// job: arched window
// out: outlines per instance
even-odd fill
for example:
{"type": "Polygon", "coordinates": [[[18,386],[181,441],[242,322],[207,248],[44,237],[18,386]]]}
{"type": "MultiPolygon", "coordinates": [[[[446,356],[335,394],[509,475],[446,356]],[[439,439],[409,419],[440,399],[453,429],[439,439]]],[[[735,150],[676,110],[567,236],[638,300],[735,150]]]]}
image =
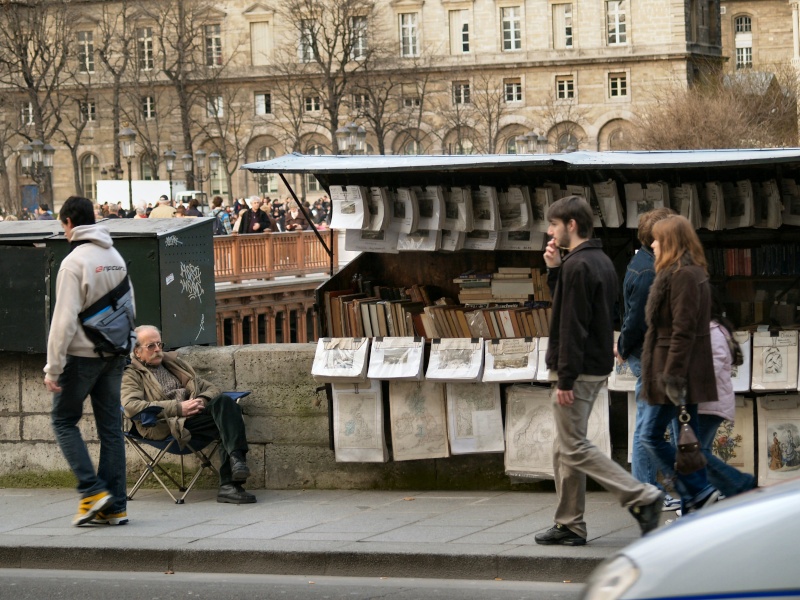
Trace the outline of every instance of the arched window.
{"type": "Polygon", "coordinates": [[[402,155],[417,155],[421,154],[421,148],[419,142],[416,140],[411,139],[404,144],[402,148],[402,155]]]}
{"type": "Polygon", "coordinates": [[[735,60],[735,65],[736,69],[752,68],[753,64],[752,57],[753,44],[752,31],[752,19],[748,16],[739,16],[734,19],[734,43],[736,55],[735,60]]]}
{"type": "Polygon", "coordinates": [[[517,154],[517,148],[516,137],[512,136],[506,140],[505,149],[505,154],[517,154]]]}
{"type": "Polygon", "coordinates": [[[458,155],[470,155],[475,153],[474,146],[473,142],[467,138],[462,138],[461,141],[457,140],[449,144],[448,145],[448,153],[458,155]]]}
{"type": "MultiPolygon", "coordinates": [[[[317,192],[321,190],[321,186],[315,176],[309,173],[306,177],[306,190],[309,192],[317,192]]],[[[307,154],[310,155],[325,155],[324,148],[320,145],[313,145],[308,149],[307,154]]]]}
{"type": "MultiPolygon", "coordinates": [[[[262,173],[257,174],[258,190],[259,195],[263,196],[269,194],[273,194],[278,192],[278,176],[273,173],[262,173]]],[[[257,161],[265,161],[273,159],[276,157],[276,153],[274,149],[266,147],[262,147],[257,154],[257,161]]]]}
{"type": "Polygon", "coordinates": [[[564,133],[558,137],[558,152],[570,151],[574,151],[578,149],[579,145],[577,137],[571,133],[564,133]]]}
{"type": "Polygon", "coordinates": [[[618,151],[631,150],[630,136],[623,127],[619,128],[615,129],[609,134],[608,141],[608,149],[614,151],[618,151]]]}
{"type": "Polygon", "coordinates": [[[92,154],[88,154],[81,160],[81,178],[84,196],[93,201],[97,199],[96,183],[100,175],[100,166],[98,158],[92,154]]]}

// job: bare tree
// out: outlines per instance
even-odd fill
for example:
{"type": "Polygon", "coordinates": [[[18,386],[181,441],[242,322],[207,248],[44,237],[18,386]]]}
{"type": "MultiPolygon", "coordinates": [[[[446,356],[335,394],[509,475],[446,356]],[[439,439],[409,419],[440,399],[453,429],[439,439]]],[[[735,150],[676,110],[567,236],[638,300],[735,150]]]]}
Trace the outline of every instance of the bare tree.
{"type": "Polygon", "coordinates": [[[474,109],[474,120],[477,137],[474,141],[478,152],[490,154],[497,152],[499,143],[500,123],[503,117],[509,112],[502,81],[497,81],[486,72],[479,72],[472,80],[473,91],[472,96],[472,102],[474,109]]]}
{"type": "Polygon", "coordinates": [[[69,149],[73,170],[74,190],[77,195],[83,196],[85,193],[79,161],[79,154],[83,135],[86,128],[95,111],[94,99],[92,95],[94,90],[92,73],[82,73],[76,64],[70,64],[64,73],[70,75],[65,85],[61,86],[58,93],[61,117],[59,126],[54,133],[54,137],[69,149]]]}
{"type": "Polygon", "coordinates": [[[17,135],[18,123],[18,103],[13,95],[3,92],[0,96],[0,209],[6,214],[20,215],[21,209],[20,195],[11,193],[10,179],[7,167],[7,163],[11,160],[12,142],[17,135]]]}
{"type": "Polygon", "coordinates": [[[556,97],[555,93],[551,92],[545,103],[538,110],[539,119],[544,129],[542,134],[546,136],[553,150],[557,152],[580,149],[586,142],[586,135],[583,128],[589,109],[578,106],[576,102],[570,99],[560,99],[556,97]]]}
{"type": "MultiPolygon", "coordinates": [[[[21,118],[18,124],[17,133],[26,140],[38,139],[47,145],[61,125],[61,103],[66,99],[58,93],[65,77],[65,70],[71,57],[70,49],[74,47],[72,37],[70,0],[29,0],[25,2],[7,2],[0,5],[0,85],[19,94],[17,98],[21,118]]],[[[52,188],[47,175],[37,179],[44,200],[52,205],[52,188]]]]}
{"type": "Polygon", "coordinates": [[[456,76],[454,82],[444,82],[444,89],[438,89],[432,101],[435,113],[439,116],[440,127],[435,135],[439,138],[446,153],[453,154],[470,154],[474,152],[476,145],[475,136],[476,110],[472,100],[472,90],[470,81],[466,78],[456,76]]]}

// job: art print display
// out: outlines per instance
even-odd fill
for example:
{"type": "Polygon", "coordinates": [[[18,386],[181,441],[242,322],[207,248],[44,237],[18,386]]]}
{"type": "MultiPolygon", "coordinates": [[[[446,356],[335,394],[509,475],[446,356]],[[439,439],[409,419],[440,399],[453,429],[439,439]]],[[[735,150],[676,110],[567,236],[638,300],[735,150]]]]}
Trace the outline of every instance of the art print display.
{"type": "Polygon", "coordinates": [[[501,232],[475,229],[466,233],[464,240],[463,248],[470,250],[495,250],[498,246],[501,232]]]}
{"type": "Polygon", "coordinates": [[[545,243],[545,234],[534,228],[530,229],[511,231],[501,231],[497,248],[502,250],[539,251],[543,250],[545,243]]]}
{"type": "Polygon", "coordinates": [[[473,201],[473,230],[496,232],[500,231],[500,222],[497,190],[494,187],[481,185],[477,190],[473,191],[472,197],[473,201]]]}
{"type": "Polygon", "coordinates": [[[758,486],[766,486],[797,478],[800,474],[800,395],[787,396],[763,396],[758,401],[759,449],[758,486]]]}
{"type": "Polygon", "coordinates": [[[466,236],[464,231],[448,230],[444,229],[441,233],[441,245],[440,250],[448,252],[453,252],[463,249],[466,236]]]}
{"type": "Polygon", "coordinates": [[[330,190],[330,197],[332,209],[332,214],[330,227],[334,229],[365,229],[368,225],[370,216],[367,201],[369,194],[369,189],[358,186],[347,186],[331,185],[330,190]]]}
{"type": "Polygon", "coordinates": [[[442,228],[448,230],[459,232],[467,232],[473,230],[473,203],[471,190],[467,187],[453,187],[448,191],[444,191],[445,207],[445,213],[442,228]]]}
{"type": "Polygon", "coordinates": [[[736,395],[735,422],[723,421],[720,425],[712,445],[712,452],[724,462],[743,472],[755,475],[755,449],[754,440],[755,436],[754,409],[753,400],[736,395]]]}
{"type": "Polygon", "coordinates": [[[752,371],[751,390],[756,391],[793,390],[798,389],[798,331],[763,332],[758,331],[753,334],[752,343],[752,371]]]}
{"type": "Polygon", "coordinates": [[[390,218],[391,202],[388,188],[382,187],[370,187],[367,201],[367,205],[369,213],[369,221],[367,227],[368,231],[380,231],[388,227],[390,218]]]}
{"type": "MultiPolygon", "coordinates": [[[[553,479],[553,444],[556,434],[552,410],[552,388],[533,385],[518,385],[510,386],[506,393],[506,440],[505,469],[508,476],[538,479],[553,479]]],[[[603,387],[594,403],[588,423],[587,438],[609,457],[611,452],[609,429],[609,409],[607,388],[603,387]]]]}
{"type": "Polygon", "coordinates": [[[440,249],[442,232],[441,230],[427,230],[419,229],[409,233],[400,232],[397,241],[397,249],[401,251],[435,251],[440,249]]]}
{"type": "Polygon", "coordinates": [[[425,186],[427,187],[413,188],[417,196],[419,214],[418,229],[429,230],[437,230],[441,229],[444,221],[445,213],[445,202],[442,186],[425,186]]]}
{"type": "Polygon", "coordinates": [[[531,202],[527,186],[510,186],[507,191],[502,192],[498,192],[498,207],[501,226],[501,230],[505,232],[530,229],[531,225],[531,202]]]}
{"type": "Polygon", "coordinates": [[[451,454],[458,454],[493,452],[504,452],[504,444],[500,388],[499,384],[465,383],[446,383],[448,429],[451,454]]]}
{"type": "Polygon", "coordinates": [[[431,382],[414,382],[392,381],[389,386],[390,420],[394,460],[399,461],[448,457],[450,455],[448,442],[444,384],[431,382]]]}
{"type": "Polygon", "coordinates": [[[384,420],[382,391],[380,381],[371,380],[365,384],[332,384],[334,442],[335,458],[337,462],[387,462],[388,456],[383,424],[384,420]]]}
{"type": "Polygon", "coordinates": [[[424,338],[414,337],[376,337],[373,342],[370,354],[368,373],[369,378],[388,380],[396,379],[419,380],[423,377],[423,365],[425,342],[424,338]]]}
{"type": "Polygon", "coordinates": [[[530,382],[535,379],[538,360],[537,343],[537,338],[514,338],[510,339],[485,340],[485,351],[484,368],[482,382],[530,382]]]}
{"type": "Polygon", "coordinates": [[[345,383],[346,382],[361,383],[366,381],[367,373],[369,346],[369,338],[320,338],[317,345],[311,373],[316,381],[345,383]]]}
{"type": "Polygon", "coordinates": [[[391,207],[390,222],[391,228],[405,234],[418,230],[419,210],[417,197],[414,190],[407,188],[398,188],[392,199],[391,207]]]}
{"type": "Polygon", "coordinates": [[[398,254],[398,240],[399,232],[391,229],[385,229],[377,231],[370,230],[348,229],[345,232],[345,250],[350,251],[383,253],[394,254],[398,254]]]}
{"type": "Polygon", "coordinates": [[[594,183],[593,186],[605,227],[620,227],[623,223],[623,211],[616,183],[612,178],[604,182],[594,183]]]}
{"type": "Polygon", "coordinates": [[[484,339],[456,338],[432,340],[429,362],[426,374],[426,379],[440,381],[479,381],[483,370],[484,350],[484,339]]]}

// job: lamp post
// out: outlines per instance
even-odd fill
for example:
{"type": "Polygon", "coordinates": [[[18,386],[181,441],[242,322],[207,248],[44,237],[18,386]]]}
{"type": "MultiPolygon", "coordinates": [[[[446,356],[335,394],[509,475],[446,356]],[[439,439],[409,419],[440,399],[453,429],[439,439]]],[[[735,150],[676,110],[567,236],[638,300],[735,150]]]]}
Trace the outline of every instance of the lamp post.
{"type": "Polygon", "coordinates": [[[169,179],[170,195],[170,202],[173,198],[173,189],[172,176],[174,169],[176,157],[176,154],[171,148],[166,151],[163,154],[168,175],[169,179]]]}
{"type": "Polygon", "coordinates": [[[132,192],[132,183],[131,162],[135,152],[135,141],[136,133],[131,129],[127,127],[119,131],[118,136],[121,147],[121,152],[127,163],[128,172],[129,194],[129,209],[133,211],[132,192]]]}
{"type": "Polygon", "coordinates": [[[35,181],[37,185],[41,182],[47,181],[48,185],[44,186],[46,195],[45,199],[49,202],[52,209],[52,186],[50,178],[53,167],[55,149],[52,145],[43,143],[41,140],[35,139],[23,145],[17,150],[20,155],[21,167],[22,172],[35,181]]]}
{"type": "Polygon", "coordinates": [[[518,154],[544,154],[547,143],[547,137],[532,131],[528,133],[515,137],[516,146],[518,154]]]}
{"type": "Polygon", "coordinates": [[[366,129],[352,122],[336,130],[336,137],[339,153],[343,154],[346,153],[351,155],[364,153],[366,134],[366,129]]]}
{"type": "Polygon", "coordinates": [[[197,179],[200,184],[200,190],[201,194],[204,193],[204,187],[203,185],[206,180],[208,180],[208,176],[203,177],[203,170],[205,167],[205,161],[207,154],[205,150],[199,149],[195,153],[195,162],[196,160],[198,174],[197,175],[197,179]]]}

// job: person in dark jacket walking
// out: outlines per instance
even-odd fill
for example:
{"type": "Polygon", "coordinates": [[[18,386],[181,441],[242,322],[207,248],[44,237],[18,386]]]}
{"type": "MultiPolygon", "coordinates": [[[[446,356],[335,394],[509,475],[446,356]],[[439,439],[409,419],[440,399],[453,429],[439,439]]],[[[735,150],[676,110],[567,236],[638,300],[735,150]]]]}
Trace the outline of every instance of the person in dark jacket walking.
{"type": "Polygon", "coordinates": [[[553,300],[549,345],[546,356],[547,367],[559,377],[553,391],[553,408],[556,431],[553,461],[558,504],[552,528],[535,536],[536,543],[577,546],[586,544],[587,531],[584,519],[586,476],[590,476],[615,496],[633,514],[644,535],[657,527],[664,495],[657,487],[639,481],[596,447],[587,438],[588,420],[596,397],[605,384],[613,364],[613,315],[617,292],[617,279],[613,264],[603,251],[599,240],[592,239],[592,211],[586,200],[578,196],[568,196],[553,203],[548,211],[548,234],[551,238],[544,253],[553,300]],[[563,261],[558,249],[568,251],[563,261]]]}

